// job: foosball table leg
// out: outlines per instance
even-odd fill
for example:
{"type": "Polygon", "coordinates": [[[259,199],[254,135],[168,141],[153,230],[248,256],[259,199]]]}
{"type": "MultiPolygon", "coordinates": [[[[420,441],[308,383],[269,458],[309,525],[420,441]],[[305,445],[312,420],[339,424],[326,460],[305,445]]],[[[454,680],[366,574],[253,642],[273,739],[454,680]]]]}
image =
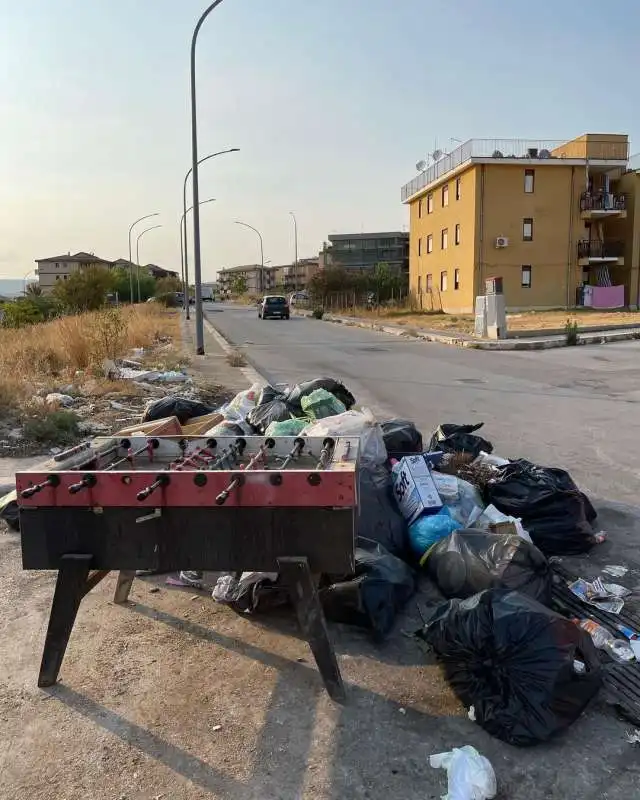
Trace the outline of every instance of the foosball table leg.
{"type": "Polygon", "coordinates": [[[328,693],[334,701],[341,703],[346,699],[345,691],[335,652],[329,638],[325,618],[307,558],[283,557],[278,559],[279,573],[284,584],[289,587],[300,627],[309,644],[328,693]]]}
{"type": "Polygon", "coordinates": [[[114,595],[114,603],[119,604],[123,604],[127,602],[135,576],[135,571],[125,570],[120,570],[114,595]]]}
{"type": "Polygon", "coordinates": [[[52,603],[38,681],[39,688],[55,685],[80,603],[87,591],[87,583],[92,559],[92,555],[67,555],[62,556],[52,603]]]}

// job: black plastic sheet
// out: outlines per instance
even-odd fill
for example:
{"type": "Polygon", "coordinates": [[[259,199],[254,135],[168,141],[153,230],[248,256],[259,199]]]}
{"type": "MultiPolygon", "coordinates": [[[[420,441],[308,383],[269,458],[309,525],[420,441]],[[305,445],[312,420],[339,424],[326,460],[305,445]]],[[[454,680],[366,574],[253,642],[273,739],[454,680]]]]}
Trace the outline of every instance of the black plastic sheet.
{"type": "Polygon", "coordinates": [[[422,452],[423,448],[423,440],[422,435],[413,422],[406,420],[398,419],[394,419],[381,423],[384,441],[389,457],[399,458],[405,455],[413,453],[422,452]]]}
{"type": "Polygon", "coordinates": [[[520,591],[548,607],[551,603],[552,576],[549,564],[539,549],[516,534],[496,534],[481,530],[469,529],[456,531],[432,546],[426,560],[426,566],[429,574],[447,598],[465,598],[486,589],[497,588],[520,591]]]}
{"type": "Polygon", "coordinates": [[[464,600],[451,600],[436,607],[430,619],[418,635],[432,647],[442,663],[446,677],[456,694],[467,708],[473,705],[476,722],[492,735],[513,745],[526,746],[545,741],[568,727],[577,719],[600,688],[601,676],[599,657],[589,636],[575,624],[521,593],[502,590],[487,590],[464,600]],[[586,666],[584,672],[579,674],[574,665],[577,660],[586,666]]]}
{"type": "Polygon", "coordinates": [[[362,467],[359,471],[359,506],[357,526],[357,535],[376,542],[381,545],[393,555],[403,558],[408,554],[408,536],[406,521],[399,511],[392,495],[392,478],[385,470],[374,470],[362,467]]]}
{"type": "Polygon", "coordinates": [[[443,451],[447,453],[466,453],[476,458],[482,450],[490,454],[493,450],[493,444],[482,437],[475,435],[475,431],[480,429],[484,423],[479,423],[474,425],[468,424],[463,425],[448,423],[439,426],[432,434],[429,447],[429,451],[443,451]]]}
{"type": "Polygon", "coordinates": [[[486,490],[486,499],[505,514],[520,518],[536,546],[547,555],[566,555],[583,553],[589,550],[595,542],[591,523],[597,515],[590,501],[578,488],[566,471],[557,468],[541,467],[523,459],[500,468],[498,474],[487,483],[486,490]]]}
{"type": "Polygon", "coordinates": [[[177,417],[181,425],[186,424],[189,420],[214,412],[214,408],[198,401],[180,397],[172,396],[159,399],[148,404],[142,418],[142,422],[154,421],[173,416],[177,417]]]}
{"type": "Polygon", "coordinates": [[[277,422],[289,419],[294,415],[291,408],[288,403],[280,399],[275,399],[261,405],[257,405],[247,414],[246,419],[247,423],[259,434],[264,435],[267,429],[272,422],[277,422]]]}

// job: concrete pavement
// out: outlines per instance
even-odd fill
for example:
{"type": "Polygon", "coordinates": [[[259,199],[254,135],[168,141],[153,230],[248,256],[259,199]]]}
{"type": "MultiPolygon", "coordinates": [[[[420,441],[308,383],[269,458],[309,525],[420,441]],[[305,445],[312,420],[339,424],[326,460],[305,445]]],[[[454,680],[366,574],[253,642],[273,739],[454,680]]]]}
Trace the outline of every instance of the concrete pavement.
{"type": "Polygon", "coordinates": [[[260,321],[254,309],[220,304],[208,319],[226,338],[246,353],[249,362],[271,382],[294,382],[319,375],[329,375],[342,379],[363,405],[369,406],[380,419],[398,416],[414,420],[426,436],[441,422],[485,422],[484,435],[492,441],[498,452],[568,469],[584,490],[597,499],[601,498],[635,504],[640,470],[636,454],[639,441],[636,422],[640,404],[640,385],[637,367],[640,343],[634,341],[594,348],[569,348],[537,352],[481,352],[412,340],[361,328],[326,324],[321,321],[296,316],[287,321],[260,321]]]}

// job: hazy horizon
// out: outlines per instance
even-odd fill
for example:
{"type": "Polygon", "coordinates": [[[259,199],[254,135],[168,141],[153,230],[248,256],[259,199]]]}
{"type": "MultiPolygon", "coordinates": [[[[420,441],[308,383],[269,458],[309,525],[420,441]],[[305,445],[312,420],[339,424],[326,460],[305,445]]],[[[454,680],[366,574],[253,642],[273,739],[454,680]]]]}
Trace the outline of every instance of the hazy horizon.
{"type": "MultiPolygon", "coordinates": [[[[444,151],[469,138],[571,138],[586,132],[625,132],[640,151],[640,125],[633,92],[640,57],[633,45],[640,9],[585,1],[578,7],[567,0],[541,0],[533,8],[470,0],[326,0],[321,5],[289,0],[225,0],[204,23],[198,45],[199,155],[236,146],[242,151],[209,161],[200,168],[201,199],[217,198],[201,209],[203,278],[211,279],[220,267],[260,261],[257,236],[232,222],[238,218],[262,230],[265,258],[278,265],[293,259],[293,210],[298,218],[299,257],[315,256],[329,233],[403,229],[408,223],[407,209],[400,203],[400,187],[415,175],[415,164],[437,146],[444,151]]],[[[133,5],[123,0],[24,0],[22,4],[0,0],[0,72],[6,77],[0,88],[0,276],[21,278],[37,259],[80,249],[111,259],[128,256],[127,229],[142,214],[161,212],[149,224],[163,224],[141,240],[140,260],[178,270],[182,179],[190,164],[189,111],[189,45],[193,27],[207,0],[141,0],[133,5]]]]}

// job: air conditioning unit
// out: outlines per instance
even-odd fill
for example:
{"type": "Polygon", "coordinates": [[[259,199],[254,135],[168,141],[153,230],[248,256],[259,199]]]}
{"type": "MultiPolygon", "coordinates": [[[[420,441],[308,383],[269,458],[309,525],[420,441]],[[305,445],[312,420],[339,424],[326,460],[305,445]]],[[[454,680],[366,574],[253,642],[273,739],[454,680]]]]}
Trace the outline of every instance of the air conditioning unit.
{"type": "Polygon", "coordinates": [[[508,246],[509,242],[508,238],[503,236],[498,236],[495,240],[495,247],[498,248],[504,248],[508,246]]]}

